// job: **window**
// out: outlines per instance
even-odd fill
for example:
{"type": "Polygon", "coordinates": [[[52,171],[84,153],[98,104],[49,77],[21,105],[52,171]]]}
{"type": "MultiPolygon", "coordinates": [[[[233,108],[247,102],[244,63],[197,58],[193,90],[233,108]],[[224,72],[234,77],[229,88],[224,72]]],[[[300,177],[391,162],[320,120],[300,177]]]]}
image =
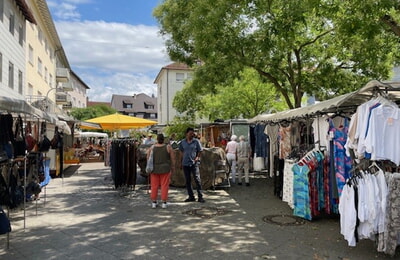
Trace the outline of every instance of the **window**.
{"type": "Polygon", "coordinates": [[[145,103],[144,105],[145,109],[154,109],[154,105],[149,105],[145,103]]]}
{"type": "Polygon", "coordinates": [[[48,79],[48,70],[46,66],[45,69],[44,79],[46,83],[48,82],[47,77],[48,79]]]}
{"type": "Polygon", "coordinates": [[[184,80],[184,73],[176,73],[176,81],[179,82],[183,82],[184,80]]]}
{"type": "Polygon", "coordinates": [[[150,118],[155,119],[156,118],[156,114],[154,113],[150,113],[150,118]]]}
{"type": "Polygon", "coordinates": [[[33,48],[30,44],[29,47],[29,61],[32,66],[34,65],[34,57],[33,48]]]}
{"type": "Polygon", "coordinates": [[[19,43],[22,47],[23,46],[24,36],[24,32],[23,27],[21,24],[18,29],[19,33],[19,43]]]}
{"type": "Polygon", "coordinates": [[[4,5],[4,0],[0,0],[0,21],[3,21],[4,5]]]}
{"type": "Polygon", "coordinates": [[[13,89],[14,87],[14,64],[10,62],[9,63],[9,69],[8,73],[9,71],[8,78],[8,84],[9,88],[13,89]]]}
{"type": "Polygon", "coordinates": [[[29,83],[28,86],[28,94],[29,96],[33,96],[33,85],[29,83]]]}
{"type": "Polygon", "coordinates": [[[132,104],[133,103],[127,103],[123,102],[123,108],[127,108],[131,109],[133,107],[132,104]]]}
{"type": "Polygon", "coordinates": [[[40,58],[38,58],[38,74],[41,75],[43,74],[43,67],[42,62],[40,58]]]}
{"type": "Polygon", "coordinates": [[[53,77],[51,73],[49,75],[49,85],[52,89],[53,85],[53,77]]]}
{"type": "Polygon", "coordinates": [[[38,38],[41,44],[43,44],[43,34],[40,28],[38,28],[38,38]]]}
{"type": "Polygon", "coordinates": [[[23,92],[23,75],[22,71],[19,70],[18,73],[18,91],[22,96],[23,92]]]}
{"type": "MultiPolygon", "coordinates": [[[[0,53],[0,82],[2,82],[2,62],[3,64],[2,59],[2,53],[0,53]]],[[[1,0],[0,0],[0,4],[1,4],[1,0]]]]}
{"type": "Polygon", "coordinates": [[[12,35],[14,35],[14,33],[15,19],[14,14],[10,14],[9,21],[9,30],[12,35]]]}
{"type": "Polygon", "coordinates": [[[48,45],[47,38],[45,38],[44,41],[45,45],[45,49],[47,55],[48,53],[48,45]]]}

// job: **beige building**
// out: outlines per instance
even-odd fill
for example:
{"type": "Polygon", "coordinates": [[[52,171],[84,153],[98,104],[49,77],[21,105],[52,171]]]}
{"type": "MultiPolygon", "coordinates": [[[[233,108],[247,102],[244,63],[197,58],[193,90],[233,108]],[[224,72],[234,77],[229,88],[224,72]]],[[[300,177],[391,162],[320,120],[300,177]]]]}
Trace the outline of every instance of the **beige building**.
{"type": "Polygon", "coordinates": [[[90,89],[88,85],[72,70],[71,71],[71,82],[73,86],[73,91],[68,92],[69,95],[71,100],[69,104],[63,105],[64,110],[72,107],[77,108],[83,108],[87,107],[87,90],[90,89]]]}
{"type": "Polygon", "coordinates": [[[27,86],[25,95],[30,103],[36,102],[42,109],[51,113],[55,113],[61,108],[61,105],[67,104],[70,100],[69,96],[66,91],[72,91],[73,87],[70,78],[70,67],[59,38],[48,7],[45,0],[26,0],[27,3],[36,21],[37,24],[27,23],[26,30],[26,66],[27,86]],[[55,104],[59,105],[58,109],[55,104]]]}

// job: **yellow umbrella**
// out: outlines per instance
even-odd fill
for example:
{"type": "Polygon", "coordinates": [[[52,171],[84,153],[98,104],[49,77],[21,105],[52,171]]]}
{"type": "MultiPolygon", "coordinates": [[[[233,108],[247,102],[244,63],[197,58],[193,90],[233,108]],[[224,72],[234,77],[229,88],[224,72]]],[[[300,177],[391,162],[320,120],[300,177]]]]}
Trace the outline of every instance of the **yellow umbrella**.
{"type": "MultiPolygon", "coordinates": [[[[119,130],[137,128],[141,128],[152,125],[157,124],[157,122],[155,121],[145,119],[131,116],[124,115],[116,113],[91,119],[84,121],[87,122],[92,123],[96,123],[100,125],[102,129],[107,130],[119,130]]],[[[81,128],[89,129],[93,129],[92,128],[83,126],[83,128],[81,125],[81,128]]]]}

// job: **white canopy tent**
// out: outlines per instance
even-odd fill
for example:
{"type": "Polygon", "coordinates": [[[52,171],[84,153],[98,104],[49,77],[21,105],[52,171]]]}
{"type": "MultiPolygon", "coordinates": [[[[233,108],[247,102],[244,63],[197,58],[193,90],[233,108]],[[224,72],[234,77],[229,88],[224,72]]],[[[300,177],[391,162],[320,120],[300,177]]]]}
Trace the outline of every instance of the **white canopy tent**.
{"type": "Polygon", "coordinates": [[[91,132],[75,132],[74,135],[74,137],[79,138],[87,138],[91,137],[102,138],[108,138],[108,134],[107,133],[91,132]]]}
{"type": "Polygon", "coordinates": [[[1,110],[14,113],[19,113],[28,114],[38,118],[41,118],[47,121],[52,123],[56,123],[57,119],[53,117],[39,109],[36,108],[29,104],[24,100],[6,96],[0,96],[0,110],[1,110]]]}
{"type": "Polygon", "coordinates": [[[376,80],[373,80],[369,82],[362,88],[356,91],[339,96],[310,106],[292,109],[272,114],[265,114],[259,115],[249,120],[250,123],[265,122],[278,122],[286,120],[291,120],[304,117],[312,117],[321,114],[332,113],[346,111],[353,109],[372,98],[376,92],[386,92],[390,100],[400,100],[400,83],[396,82],[380,82],[376,80]]]}

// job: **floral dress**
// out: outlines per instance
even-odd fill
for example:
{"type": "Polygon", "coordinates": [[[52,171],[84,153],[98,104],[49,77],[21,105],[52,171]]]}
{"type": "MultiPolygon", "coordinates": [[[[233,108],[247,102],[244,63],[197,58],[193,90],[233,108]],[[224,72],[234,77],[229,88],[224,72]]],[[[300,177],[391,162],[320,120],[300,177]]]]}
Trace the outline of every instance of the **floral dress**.
{"type": "Polygon", "coordinates": [[[344,119],[343,125],[339,127],[335,127],[332,119],[329,119],[329,124],[330,128],[329,131],[333,133],[334,153],[334,169],[337,185],[338,194],[340,199],[342,191],[347,179],[351,176],[351,170],[352,166],[350,157],[346,155],[345,145],[347,140],[347,136],[349,124],[349,120],[345,117],[344,119]]]}

